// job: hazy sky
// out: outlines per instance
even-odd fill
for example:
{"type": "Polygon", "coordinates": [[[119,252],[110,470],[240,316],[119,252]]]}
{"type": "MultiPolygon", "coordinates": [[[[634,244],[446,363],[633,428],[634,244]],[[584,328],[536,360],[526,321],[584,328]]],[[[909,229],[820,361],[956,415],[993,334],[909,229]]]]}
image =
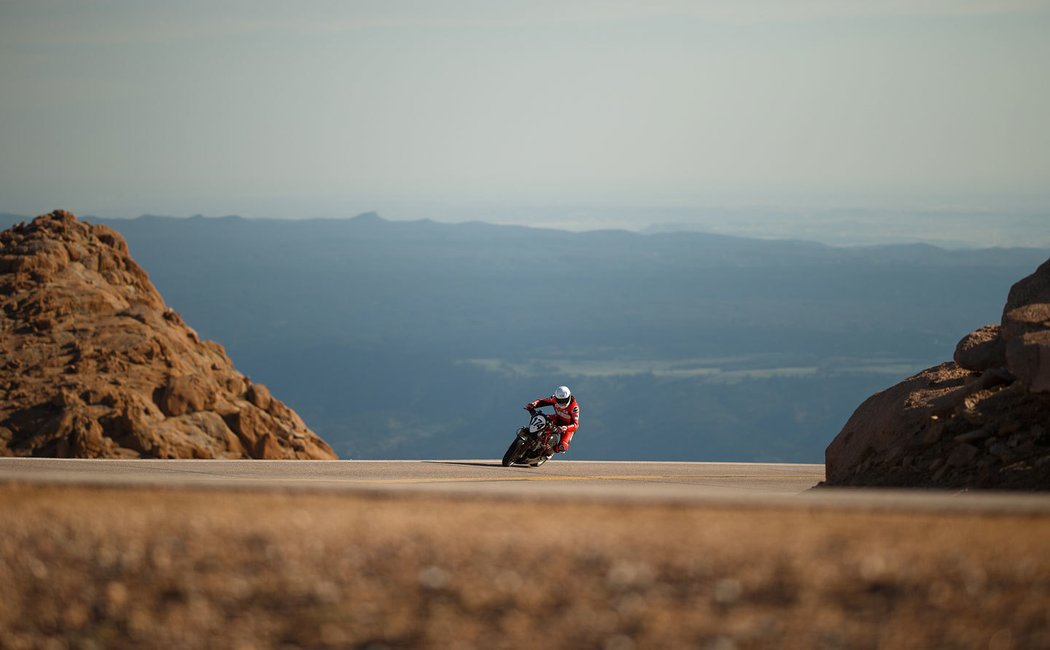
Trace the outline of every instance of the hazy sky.
{"type": "Polygon", "coordinates": [[[0,210],[34,214],[57,207],[117,216],[143,213],[284,216],[348,215],[374,208],[393,210],[527,211],[536,206],[731,206],[839,203],[853,205],[1014,203],[1045,208],[1050,200],[1050,2],[933,0],[770,0],[629,2],[450,0],[339,2],[64,2],[0,0],[0,210]]]}

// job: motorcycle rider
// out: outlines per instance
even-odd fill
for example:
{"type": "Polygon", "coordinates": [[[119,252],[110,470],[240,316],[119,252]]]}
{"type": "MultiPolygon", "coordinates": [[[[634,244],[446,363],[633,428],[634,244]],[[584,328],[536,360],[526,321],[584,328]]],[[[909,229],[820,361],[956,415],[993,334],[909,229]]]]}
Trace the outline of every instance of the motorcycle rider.
{"type": "Polygon", "coordinates": [[[552,406],[555,412],[553,418],[552,431],[560,435],[560,439],[554,451],[558,453],[563,453],[567,451],[573,435],[578,428],[580,411],[578,402],[568,387],[563,385],[556,388],[552,396],[534,400],[525,405],[525,409],[531,411],[543,406],[552,406]]]}

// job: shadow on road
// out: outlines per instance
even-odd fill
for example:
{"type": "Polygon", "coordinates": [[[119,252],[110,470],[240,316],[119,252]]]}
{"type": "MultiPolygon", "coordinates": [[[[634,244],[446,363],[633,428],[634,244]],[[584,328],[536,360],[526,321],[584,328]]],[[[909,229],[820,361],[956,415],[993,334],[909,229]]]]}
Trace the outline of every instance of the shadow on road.
{"type": "Polygon", "coordinates": [[[441,464],[459,466],[466,466],[483,467],[504,469],[500,462],[468,461],[422,461],[429,464],[441,464]]]}

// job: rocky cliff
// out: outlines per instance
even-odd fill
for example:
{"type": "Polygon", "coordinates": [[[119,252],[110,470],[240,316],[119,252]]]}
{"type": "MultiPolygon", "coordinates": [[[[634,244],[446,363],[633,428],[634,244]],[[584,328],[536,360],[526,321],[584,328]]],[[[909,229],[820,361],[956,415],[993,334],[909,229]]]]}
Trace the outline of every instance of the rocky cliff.
{"type": "Polygon", "coordinates": [[[176,312],[168,308],[144,271],[134,262],[122,237],[110,228],[78,221],[70,212],[58,211],[0,232],[0,455],[76,457],[335,459],[335,453],[291,409],[236,370],[220,344],[201,340],[176,312]]]}
{"type": "Polygon", "coordinates": [[[887,390],[863,402],[826,450],[827,485],[890,486],[1050,490],[1050,259],[1029,276],[1014,284],[1009,293],[1000,323],[984,326],[960,340],[952,361],[924,371],[887,390]]]}

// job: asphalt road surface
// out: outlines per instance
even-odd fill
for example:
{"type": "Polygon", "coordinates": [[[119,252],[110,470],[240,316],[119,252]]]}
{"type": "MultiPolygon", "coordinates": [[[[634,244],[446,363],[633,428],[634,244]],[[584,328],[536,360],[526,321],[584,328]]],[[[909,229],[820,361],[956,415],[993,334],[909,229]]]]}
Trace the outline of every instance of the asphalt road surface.
{"type": "Polygon", "coordinates": [[[751,492],[773,496],[797,495],[824,479],[823,465],[728,463],[679,463],[552,461],[539,468],[515,467],[505,468],[496,460],[371,461],[224,461],[202,460],[81,460],[77,459],[12,458],[0,460],[0,479],[123,485],[208,486],[396,490],[437,490],[473,493],[477,492],[567,494],[584,493],[657,498],[703,494],[751,492]]]}
{"type": "Polygon", "coordinates": [[[1050,494],[832,489],[810,490],[825,477],[823,464],[619,462],[568,461],[556,459],[539,468],[503,467],[497,460],[347,461],[90,460],[30,458],[0,458],[0,481],[56,484],[261,489],[429,493],[463,497],[478,495],[491,497],[699,502],[765,506],[962,511],[1050,513],[1050,494]]]}

